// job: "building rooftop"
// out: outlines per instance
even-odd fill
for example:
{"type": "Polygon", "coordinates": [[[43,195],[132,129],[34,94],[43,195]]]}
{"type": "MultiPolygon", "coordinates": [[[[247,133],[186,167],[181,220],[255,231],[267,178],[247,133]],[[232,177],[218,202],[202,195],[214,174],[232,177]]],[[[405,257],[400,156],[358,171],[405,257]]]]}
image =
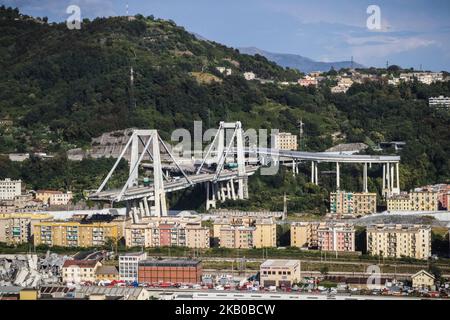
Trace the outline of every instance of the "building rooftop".
{"type": "Polygon", "coordinates": [[[90,286],[84,286],[79,289],[74,290],[77,293],[82,293],[86,295],[105,295],[106,297],[110,296],[119,297],[126,297],[126,299],[131,300],[137,299],[141,294],[144,289],[145,292],[145,288],[114,287],[90,286]]]}
{"type": "Polygon", "coordinates": [[[201,263],[201,261],[199,260],[176,259],[167,259],[159,260],[154,259],[150,260],[144,260],[140,262],[139,261],[139,266],[149,266],[170,267],[175,266],[180,267],[195,267],[201,263]]]}
{"type": "Polygon", "coordinates": [[[19,286],[0,286],[0,297],[1,295],[10,294],[18,294],[23,288],[19,286]]]}
{"type": "Polygon", "coordinates": [[[95,273],[97,274],[95,275],[102,275],[106,274],[111,275],[118,275],[119,273],[116,267],[114,266],[104,265],[106,266],[101,266],[98,268],[97,269],[95,273]]]}
{"type": "Polygon", "coordinates": [[[64,263],[63,268],[66,268],[72,266],[77,266],[85,268],[94,268],[98,261],[96,260],[66,260],[64,263]]]}
{"type": "Polygon", "coordinates": [[[278,259],[276,260],[267,260],[261,264],[260,268],[289,268],[297,266],[300,262],[299,260],[284,260],[278,259]]]}
{"type": "Polygon", "coordinates": [[[416,231],[420,229],[428,229],[432,230],[430,225],[423,225],[403,224],[374,224],[367,227],[367,230],[374,231],[378,231],[376,230],[383,231],[391,230],[394,231],[416,231]]]}
{"type": "Polygon", "coordinates": [[[146,252],[126,252],[128,253],[124,253],[119,256],[140,256],[145,254],[146,256],[146,252]]]}

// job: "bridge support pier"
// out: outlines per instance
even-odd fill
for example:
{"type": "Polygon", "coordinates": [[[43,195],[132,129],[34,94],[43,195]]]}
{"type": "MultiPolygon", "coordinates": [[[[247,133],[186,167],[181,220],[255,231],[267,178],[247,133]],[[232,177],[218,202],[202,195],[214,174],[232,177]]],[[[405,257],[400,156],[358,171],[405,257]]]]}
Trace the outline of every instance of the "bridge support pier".
{"type": "Polygon", "coordinates": [[[314,161],[312,161],[311,174],[311,183],[318,185],[318,162],[314,161]]]}
{"type": "Polygon", "coordinates": [[[340,189],[340,166],[339,162],[336,162],[336,191],[339,191],[340,189]]]}
{"type": "Polygon", "coordinates": [[[368,172],[367,174],[368,167],[367,163],[364,163],[363,176],[363,192],[368,193],[368,172]]]}
{"type": "Polygon", "coordinates": [[[206,182],[206,209],[207,211],[212,208],[216,208],[216,197],[217,191],[216,193],[217,185],[214,183],[210,182],[206,182]]]}
{"type": "Polygon", "coordinates": [[[394,163],[387,163],[383,164],[383,195],[386,197],[390,197],[391,195],[395,195],[400,193],[399,174],[399,164],[400,163],[396,162],[394,167],[394,163]]]}

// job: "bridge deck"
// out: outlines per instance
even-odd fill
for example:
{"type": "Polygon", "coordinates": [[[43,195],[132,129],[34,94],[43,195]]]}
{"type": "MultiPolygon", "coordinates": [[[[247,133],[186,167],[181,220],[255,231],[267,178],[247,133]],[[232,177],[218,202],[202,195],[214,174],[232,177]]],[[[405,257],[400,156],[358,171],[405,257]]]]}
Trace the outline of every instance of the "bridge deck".
{"type": "MultiPolygon", "coordinates": [[[[151,201],[155,190],[152,185],[147,187],[143,186],[128,188],[125,192],[121,200],[126,200],[139,199],[147,196],[151,201]]],[[[119,196],[121,189],[113,189],[111,190],[104,191],[90,195],[88,199],[92,200],[117,201],[117,197],[119,196]]],[[[169,182],[164,182],[164,188],[166,192],[173,192],[187,188],[192,185],[184,178],[178,180],[169,182]]],[[[215,174],[213,173],[206,173],[202,174],[189,176],[192,184],[196,184],[213,181],[215,174]]],[[[216,181],[226,181],[238,177],[237,171],[227,170],[223,170],[216,181]]],[[[247,176],[253,175],[259,167],[249,166],[245,168],[247,176]]]]}
{"type": "Polygon", "coordinates": [[[266,148],[258,148],[254,149],[250,148],[246,148],[245,152],[282,157],[291,158],[301,160],[305,160],[323,162],[331,162],[354,163],[395,163],[400,161],[400,156],[372,155],[357,155],[335,154],[321,152],[317,153],[311,152],[293,151],[272,149],[266,148]]]}

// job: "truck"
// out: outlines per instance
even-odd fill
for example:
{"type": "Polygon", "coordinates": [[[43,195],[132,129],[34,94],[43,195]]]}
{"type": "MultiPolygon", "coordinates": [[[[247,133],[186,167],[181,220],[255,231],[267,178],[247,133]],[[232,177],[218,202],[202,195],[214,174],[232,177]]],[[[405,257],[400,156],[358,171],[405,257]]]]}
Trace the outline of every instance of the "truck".
{"type": "Polygon", "coordinates": [[[238,168],[238,164],[236,163],[226,163],[224,166],[225,169],[234,169],[238,168]]]}
{"type": "Polygon", "coordinates": [[[149,186],[151,184],[152,180],[150,178],[146,177],[143,178],[143,183],[145,187],[149,186]]]}

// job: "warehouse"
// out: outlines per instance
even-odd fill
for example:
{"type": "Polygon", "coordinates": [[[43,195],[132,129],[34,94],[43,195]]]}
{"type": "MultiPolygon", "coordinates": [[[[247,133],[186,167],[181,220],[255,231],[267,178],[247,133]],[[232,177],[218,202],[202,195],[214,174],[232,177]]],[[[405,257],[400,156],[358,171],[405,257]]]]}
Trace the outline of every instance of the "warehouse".
{"type": "Polygon", "coordinates": [[[267,287],[271,286],[284,287],[290,287],[294,284],[300,281],[300,268],[301,268],[299,260],[266,260],[260,267],[260,280],[262,286],[267,287]]]}
{"type": "Polygon", "coordinates": [[[198,260],[174,259],[165,259],[163,260],[145,260],[139,262],[138,273],[138,278],[140,283],[154,283],[158,282],[173,283],[197,283],[201,282],[202,268],[202,263],[198,260]]]}

